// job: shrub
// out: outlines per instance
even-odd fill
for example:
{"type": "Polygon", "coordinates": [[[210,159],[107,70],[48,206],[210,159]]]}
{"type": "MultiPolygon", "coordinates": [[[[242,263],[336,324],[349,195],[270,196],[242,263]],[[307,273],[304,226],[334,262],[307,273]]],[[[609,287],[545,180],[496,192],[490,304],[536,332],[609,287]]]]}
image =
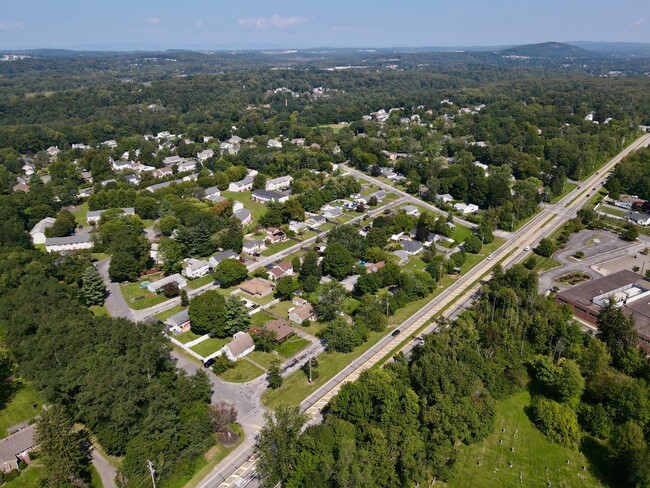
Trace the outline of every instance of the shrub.
{"type": "Polygon", "coordinates": [[[11,481],[20,476],[21,472],[18,470],[12,470],[4,475],[4,479],[5,483],[7,483],[11,481]]]}
{"type": "Polygon", "coordinates": [[[223,355],[215,357],[215,362],[212,366],[212,371],[218,376],[224,373],[230,369],[235,367],[236,365],[223,355]]]}
{"type": "Polygon", "coordinates": [[[170,282],[161,287],[161,291],[164,296],[168,298],[172,298],[178,296],[180,291],[179,288],[178,284],[174,282],[170,282]]]}
{"type": "Polygon", "coordinates": [[[564,446],[573,448],[577,447],[580,440],[580,430],[578,424],[577,417],[574,411],[552,400],[538,396],[533,399],[531,407],[531,417],[538,429],[552,441],[564,446]]]}

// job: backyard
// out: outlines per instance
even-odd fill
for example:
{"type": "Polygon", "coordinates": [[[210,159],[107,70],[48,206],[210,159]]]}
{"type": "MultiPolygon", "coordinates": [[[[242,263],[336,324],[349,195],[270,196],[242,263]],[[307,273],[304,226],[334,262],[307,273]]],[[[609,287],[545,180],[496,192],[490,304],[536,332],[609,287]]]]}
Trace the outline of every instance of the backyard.
{"type": "Polygon", "coordinates": [[[3,408],[0,412],[0,437],[4,437],[8,435],[7,429],[21,422],[29,420],[38,414],[43,404],[43,400],[33,386],[24,380],[20,379],[5,382],[0,399],[0,404],[3,408]]]}
{"type": "Polygon", "coordinates": [[[205,358],[216,352],[225,346],[229,341],[230,343],[230,338],[215,338],[211,337],[191,347],[192,351],[196,352],[196,353],[205,358]]]}
{"type": "Polygon", "coordinates": [[[149,292],[145,286],[140,286],[143,282],[150,281],[154,281],[162,277],[162,273],[156,273],[133,283],[120,284],[120,289],[129,307],[136,310],[140,310],[162,303],[168,299],[162,294],[157,294],[149,292]]]}

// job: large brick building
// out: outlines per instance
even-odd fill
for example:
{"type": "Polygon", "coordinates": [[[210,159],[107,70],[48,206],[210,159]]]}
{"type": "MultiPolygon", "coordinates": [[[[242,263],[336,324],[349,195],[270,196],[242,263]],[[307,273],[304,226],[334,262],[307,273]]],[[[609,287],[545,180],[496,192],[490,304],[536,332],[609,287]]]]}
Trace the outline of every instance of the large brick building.
{"type": "Polygon", "coordinates": [[[601,307],[607,303],[611,297],[627,316],[631,316],[634,320],[640,343],[645,349],[650,349],[650,280],[632,271],[624,270],[581,284],[556,294],[556,301],[561,304],[567,304],[571,305],[574,315],[592,324],[596,324],[601,307]]]}

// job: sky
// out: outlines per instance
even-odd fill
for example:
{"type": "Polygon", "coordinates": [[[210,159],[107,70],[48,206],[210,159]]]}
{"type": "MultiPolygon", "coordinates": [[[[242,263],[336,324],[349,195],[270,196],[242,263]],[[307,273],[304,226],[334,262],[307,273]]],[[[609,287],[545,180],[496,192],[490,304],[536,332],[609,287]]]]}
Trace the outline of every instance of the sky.
{"type": "Polygon", "coordinates": [[[329,0],[325,1],[297,0],[0,0],[0,49],[51,48],[86,49],[253,49],[276,48],[354,47],[498,46],[555,41],[595,41],[650,42],[650,0],[329,0]]]}

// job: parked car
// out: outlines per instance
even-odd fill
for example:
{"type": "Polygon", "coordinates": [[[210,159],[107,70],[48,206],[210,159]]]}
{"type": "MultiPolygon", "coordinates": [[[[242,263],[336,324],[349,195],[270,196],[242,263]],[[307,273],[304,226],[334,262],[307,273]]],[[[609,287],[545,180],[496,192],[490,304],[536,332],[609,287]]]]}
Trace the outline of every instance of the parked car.
{"type": "Polygon", "coordinates": [[[205,361],[204,362],[203,364],[205,368],[209,368],[215,363],[215,359],[214,358],[210,358],[205,361]]]}

